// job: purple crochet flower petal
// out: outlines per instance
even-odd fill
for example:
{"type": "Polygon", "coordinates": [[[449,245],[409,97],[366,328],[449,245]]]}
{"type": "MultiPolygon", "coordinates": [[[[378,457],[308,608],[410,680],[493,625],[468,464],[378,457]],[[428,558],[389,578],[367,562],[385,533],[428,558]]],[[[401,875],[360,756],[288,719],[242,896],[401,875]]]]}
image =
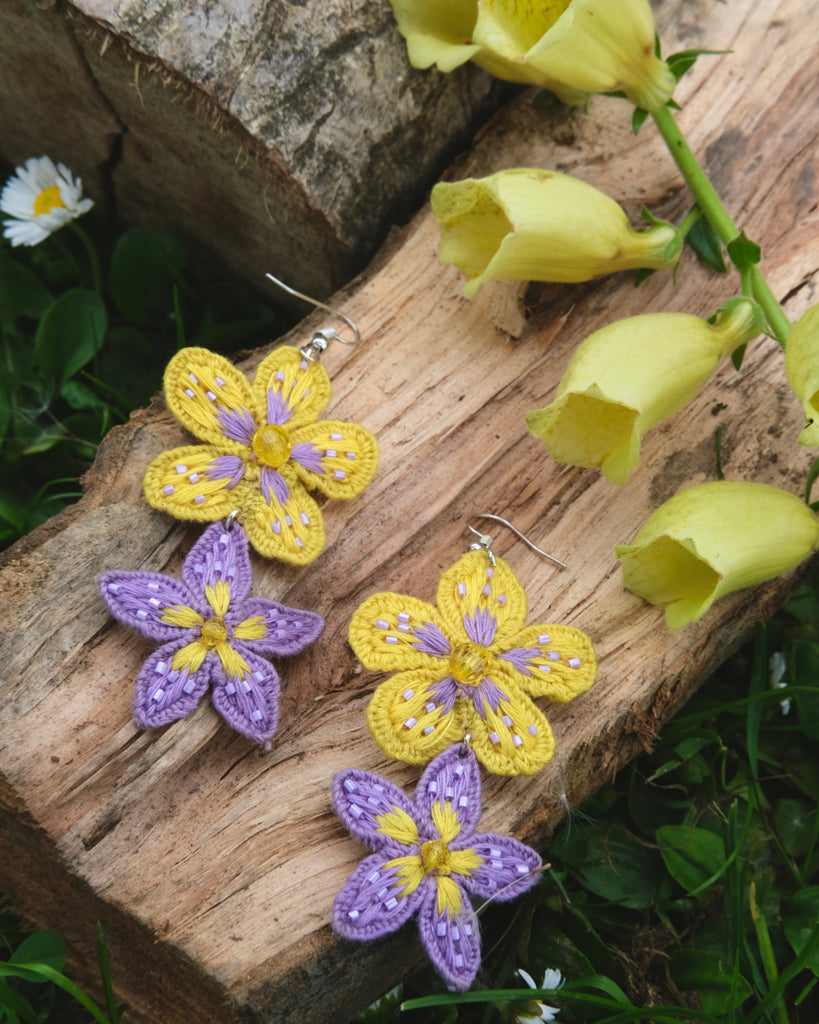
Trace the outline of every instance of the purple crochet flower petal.
{"type": "Polygon", "coordinates": [[[437,914],[437,902],[435,898],[425,900],[420,911],[418,921],[421,938],[431,960],[450,990],[462,991],[468,989],[475,977],[480,964],[480,937],[478,921],[465,894],[462,894],[461,913],[451,919],[446,909],[442,915],[437,914]]]}
{"type": "Polygon", "coordinates": [[[267,391],[267,423],[271,425],[283,425],[291,418],[292,412],[286,400],[280,391],[270,387],[267,391]]]}
{"type": "Polygon", "coordinates": [[[253,437],[256,430],[256,425],[252,414],[246,409],[242,407],[231,409],[219,407],[217,413],[217,418],[220,428],[227,438],[249,446],[252,442],[253,437]]]}
{"type": "Polygon", "coordinates": [[[404,856],[408,851],[402,848],[383,831],[379,831],[380,826],[377,817],[394,814],[396,807],[414,819],[415,809],[412,802],[405,793],[391,782],[369,772],[355,769],[338,772],[334,777],[332,789],[334,805],[338,815],[354,837],[377,851],[387,848],[391,850],[390,856],[404,856]]]}
{"type": "Polygon", "coordinates": [[[233,455],[222,455],[212,460],[203,471],[209,480],[227,480],[226,489],[231,489],[240,481],[245,472],[246,464],[241,457],[233,455]]]}
{"type": "Polygon", "coordinates": [[[540,878],[539,870],[543,864],[540,856],[531,848],[511,837],[487,833],[473,836],[468,845],[473,850],[483,859],[484,864],[469,875],[458,879],[464,887],[471,894],[484,898],[491,898],[496,901],[505,901],[516,897],[536,884],[540,878]]]}
{"type": "Polygon", "coordinates": [[[278,471],[266,466],[262,466],[260,484],[262,495],[267,505],[271,505],[274,500],[283,505],[287,502],[290,496],[290,489],[284,477],[278,471]]]}
{"type": "Polygon", "coordinates": [[[491,646],[497,630],[497,618],[487,609],[476,609],[473,614],[464,614],[463,621],[465,630],[472,641],[485,647],[491,646]]]}
{"type": "Polygon", "coordinates": [[[464,842],[474,831],[481,814],[481,792],[479,768],[472,750],[457,745],[448,748],[427,766],[417,787],[414,801],[416,809],[414,816],[428,834],[424,838],[438,838],[431,817],[432,807],[435,802],[442,804],[448,802],[457,813],[461,828],[455,844],[456,848],[463,848],[464,842]]]}
{"type": "Polygon", "coordinates": [[[191,550],[183,565],[182,576],[189,589],[199,597],[202,612],[206,618],[214,614],[205,599],[205,585],[213,587],[221,580],[230,586],[230,604],[232,608],[242,602],[249,593],[251,585],[251,569],[248,551],[248,539],[243,529],[235,521],[228,530],[221,521],[208,527],[191,550]]]}
{"type": "Polygon", "coordinates": [[[310,442],[300,442],[293,445],[291,452],[291,460],[311,471],[320,474],[326,473],[322,461],[325,453],[318,449],[310,442]]]}
{"type": "Polygon", "coordinates": [[[364,859],[345,884],[337,896],[334,905],[332,919],[333,930],[341,937],[353,940],[367,940],[381,937],[397,929],[405,923],[419,907],[426,896],[430,896],[429,878],[425,878],[421,885],[409,896],[401,896],[402,887],[395,868],[384,866],[387,862],[383,853],[376,853],[364,859]]]}
{"type": "Polygon", "coordinates": [[[264,598],[249,598],[240,606],[241,621],[261,619],[266,632],[264,638],[254,639],[242,638],[242,643],[258,654],[265,657],[278,656],[289,656],[297,653],[316,640],[323,630],[325,623],[323,618],[314,612],[292,608],[264,598]]]}
{"type": "Polygon", "coordinates": [[[214,666],[214,655],[208,653],[199,669],[190,674],[186,669],[176,670],[172,668],[173,657],[183,644],[177,641],[163,645],[146,660],[136,680],[136,692],[133,707],[135,721],[143,728],[160,727],[187,715],[192,712],[207,689],[214,666]]]}
{"type": "Polygon", "coordinates": [[[240,641],[233,641],[231,646],[245,660],[251,671],[242,679],[227,675],[219,662],[213,670],[212,704],[231,727],[254,742],[265,745],[275,732],[278,724],[279,677],[273,665],[254,654],[240,641]]]}
{"type": "Polygon", "coordinates": [[[179,605],[197,607],[198,603],[183,582],[161,574],[145,572],[110,571],[101,575],[98,580],[101,595],[114,617],[134,628],[152,639],[164,641],[183,638],[190,632],[189,628],[168,624],[160,620],[166,609],[179,605]]]}
{"type": "Polygon", "coordinates": [[[544,652],[539,648],[515,648],[498,654],[497,657],[512,664],[517,670],[526,676],[531,676],[530,663],[536,659],[540,662],[544,661],[544,652]]]}

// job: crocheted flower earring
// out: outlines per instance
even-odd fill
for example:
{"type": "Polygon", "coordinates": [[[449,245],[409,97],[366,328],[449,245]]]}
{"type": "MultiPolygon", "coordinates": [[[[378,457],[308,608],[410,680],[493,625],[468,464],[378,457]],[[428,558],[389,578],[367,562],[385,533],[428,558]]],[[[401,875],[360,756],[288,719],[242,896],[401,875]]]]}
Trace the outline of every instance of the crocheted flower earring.
{"type": "MultiPolygon", "coordinates": [[[[377,465],[377,442],[362,426],[338,421],[314,421],[331,397],[329,378],[318,360],[331,339],[349,343],[332,328],[321,329],[304,348],[279,347],[261,362],[252,384],[226,359],[199,347],[180,350],[167,366],[164,383],[167,405],[179,421],[207,443],[165,451],[147,467],[143,489],[149,504],[183,519],[214,522],[196,543],[183,563],[181,582],[159,573],[112,571],[99,577],[100,593],[114,616],[164,645],[147,659],[137,678],[134,716],[140,727],[161,727],[190,713],[211,684],[213,704],[232,728],[267,748],[278,723],[279,679],[268,658],[297,653],[319,636],[325,621],[315,612],[293,609],[264,598],[252,597],[249,541],[262,555],[301,565],[314,561],[326,542],[321,515],[307,488],[316,489],[331,497],[356,497],[370,481],[377,465]]],[[[287,291],[340,315],[360,340],[358,329],[344,314],[302,295],[268,275],[287,291]]]]}
{"type": "MultiPolygon", "coordinates": [[[[332,928],[342,937],[359,940],[378,938],[396,929],[417,913],[421,940],[449,989],[468,989],[480,965],[480,935],[469,897],[508,901],[535,884],[542,863],[538,853],[511,837],[475,833],[481,807],[478,759],[493,773],[533,774],[551,759],[555,744],[549,724],[530,698],[545,696],[565,703],[592,685],[597,670],[591,640],[577,628],[560,625],[526,625],[526,594],[507,564],[491,552],[492,538],[466,524],[479,539],[440,579],[436,608],[413,597],[384,592],[367,599],[354,613],[349,632],[351,645],[365,668],[400,671],[377,688],[366,715],[371,733],[385,753],[410,764],[428,764],[412,800],[390,782],[368,772],[349,770],[336,775],[333,786],[334,807],[351,834],[375,850],[353,873],[335,900],[332,928]]],[[[479,516],[504,523],[536,551],[563,566],[499,516],[479,516]]]]}

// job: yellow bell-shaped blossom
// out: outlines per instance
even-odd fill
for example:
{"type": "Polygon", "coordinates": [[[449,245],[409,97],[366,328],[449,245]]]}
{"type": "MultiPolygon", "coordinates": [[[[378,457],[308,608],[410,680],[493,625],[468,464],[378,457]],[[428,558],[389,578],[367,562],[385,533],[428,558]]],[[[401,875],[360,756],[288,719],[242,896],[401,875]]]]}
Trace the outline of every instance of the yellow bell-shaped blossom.
{"type": "Polygon", "coordinates": [[[633,230],[621,206],[602,192],[576,178],[549,169],[506,169],[485,178],[439,183],[432,189],[431,206],[441,229],[440,261],[454,264],[466,277],[463,295],[471,297],[485,280],[533,280],[568,283],[585,281],[614,271],[640,268],[671,269],[677,264],[681,242],[677,230],[672,225],[656,224],[642,231],[633,230]]]}
{"type": "Polygon", "coordinates": [[[554,401],[548,407],[527,412],[527,423],[532,434],[544,441],[552,458],[573,465],[599,469],[613,483],[623,484],[638,464],[641,435],[689,402],[704,384],[722,359],[759,332],[755,304],[744,298],[726,304],[713,326],[696,316],[680,313],[652,313],[617,321],[593,333],[579,345],[557,389],[554,401]]]}
{"type": "Polygon", "coordinates": [[[470,60],[502,79],[539,85],[554,90],[566,103],[582,103],[589,92],[624,92],[636,105],[651,111],[667,103],[677,82],[667,65],[654,53],[655,28],[648,0],[518,0],[391,0],[398,26],[407,43],[410,59],[415,67],[428,67],[435,62],[441,71],[449,71],[470,60]]]}
{"type": "Polygon", "coordinates": [[[799,437],[799,443],[808,446],[819,446],[819,306],[814,306],[807,310],[793,328],[786,343],[785,366],[789,382],[794,392],[802,402],[807,422],[799,437]]]}
{"type": "Polygon", "coordinates": [[[819,543],[819,520],[809,507],[791,493],[763,483],[716,481],[692,487],[677,494],[649,516],[632,544],[615,547],[615,556],[623,562],[623,582],[627,588],[650,603],[666,607],[666,624],[674,630],[702,616],[718,598],[737,590],[774,578],[796,566],[813,552],[819,543]]]}

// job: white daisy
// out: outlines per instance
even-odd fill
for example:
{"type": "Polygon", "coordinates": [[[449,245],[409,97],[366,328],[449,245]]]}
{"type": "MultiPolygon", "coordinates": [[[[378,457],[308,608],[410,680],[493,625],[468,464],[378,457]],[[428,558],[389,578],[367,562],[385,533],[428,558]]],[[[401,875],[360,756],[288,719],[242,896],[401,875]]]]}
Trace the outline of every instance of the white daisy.
{"type": "Polygon", "coordinates": [[[9,178],[0,194],[0,210],[14,218],[4,221],[4,234],[14,246],[22,245],[33,246],[38,244],[59,228],[90,210],[93,205],[91,200],[82,198],[82,184],[79,178],[73,179],[70,170],[61,163],[56,165],[48,156],[27,159],[24,167],[17,167],[15,173],[9,178]]]}
{"type": "MultiPolygon", "coordinates": [[[[516,1017],[516,1024],[528,1024],[533,1021],[550,1022],[555,1020],[559,1012],[558,1008],[551,1007],[539,1002],[533,1002],[527,1006],[525,1010],[516,1017]]],[[[518,969],[517,973],[526,982],[530,989],[559,989],[563,983],[561,972],[557,969],[547,968],[544,973],[542,984],[537,985],[531,975],[523,969],[518,969]]]]}

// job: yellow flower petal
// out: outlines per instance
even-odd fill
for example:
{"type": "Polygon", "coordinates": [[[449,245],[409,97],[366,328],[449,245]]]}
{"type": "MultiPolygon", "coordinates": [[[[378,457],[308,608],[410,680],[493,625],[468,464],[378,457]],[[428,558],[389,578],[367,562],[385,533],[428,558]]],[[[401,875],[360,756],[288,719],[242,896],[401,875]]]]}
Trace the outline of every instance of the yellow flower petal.
{"type": "Polygon", "coordinates": [[[515,647],[519,650],[539,650],[543,656],[533,656],[526,661],[526,672],[519,672],[515,677],[521,689],[533,697],[546,697],[553,701],[568,702],[589,688],[595,680],[597,669],[596,658],[591,640],[583,631],[574,627],[560,624],[544,624],[527,627],[517,635],[515,647]]]}
{"type": "Polygon", "coordinates": [[[449,876],[438,875],[435,879],[437,891],[437,912],[439,917],[446,911],[450,919],[457,917],[461,912],[462,898],[460,887],[449,876]]]}
{"type": "Polygon", "coordinates": [[[264,498],[259,488],[244,494],[242,524],[253,547],[265,557],[278,559],[297,565],[309,564],[319,555],[325,545],[325,534],[322,516],[317,504],[294,474],[285,472],[290,467],[283,467],[282,476],[286,478],[289,492],[287,500],[281,504],[271,493],[269,504],[264,498]]]}
{"type": "Polygon", "coordinates": [[[291,435],[293,446],[291,464],[295,472],[309,489],[317,490],[331,498],[351,499],[361,494],[372,479],[378,464],[378,447],[374,436],[358,424],[338,421],[320,421],[294,431],[291,435]]]}
{"type": "Polygon", "coordinates": [[[152,461],[146,470],[143,485],[144,494],[150,505],[179,519],[203,522],[213,522],[226,517],[236,508],[240,506],[241,482],[233,488],[227,488],[228,479],[221,477],[212,478],[209,474],[215,461],[223,455],[221,449],[208,445],[192,445],[165,451],[152,461]]]}
{"type": "Polygon", "coordinates": [[[467,278],[463,293],[470,297],[484,281],[513,279],[564,282],[582,282],[614,271],[639,268],[671,269],[679,259],[678,234],[674,228],[660,224],[640,232],[633,231],[623,210],[608,196],[582,181],[554,171],[526,168],[501,171],[486,178],[437,183],[432,192],[432,207],[441,229],[440,260],[455,264],[467,278]]]}
{"type": "Polygon", "coordinates": [[[453,874],[468,876],[480,867],[484,862],[483,858],[475,851],[470,849],[456,851],[450,851],[449,860],[449,866],[453,874]]]}
{"type": "Polygon", "coordinates": [[[799,436],[799,443],[806,446],[819,446],[819,306],[812,306],[794,326],[787,340],[785,355],[785,366],[789,382],[793,390],[802,403],[806,419],[806,425],[799,436]]]}
{"type": "Polygon", "coordinates": [[[480,636],[492,637],[484,645],[495,651],[501,650],[512,643],[516,633],[524,626],[527,613],[527,598],[524,590],[507,563],[498,557],[494,568],[484,551],[469,551],[441,575],[437,592],[436,603],[446,625],[446,631],[453,641],[482,643],[480,636]]]}
{"type": "Polygon", "coordinates": [[[220,453],[241,454],[246,450],[246,444],[224,434],[225,413],[234,413],[246,420],[253,420],[254,404],[251,389],[244,375],[225,358],[203,348],[190,347],[179,350],[167,365],[164,378],[164,388],[166,404],[177,420],[198,438],[220,448],[220,453]]]}
{"type": "Polygon", "coordinates": [[[197,671],[201,666],[208,651],[207,647],[199,641],[194,641],[177,650],[173,657],[171,664],[172,669],[176,671],[181,671],[185,669],[190,673],[197,671]]]}
{"type": "Polygon", "coordinates": [[[446,712],[437,701],[436,686],[442,676],[440,669],[417,669],[398,673],[378,686],[367,709],[367,724],[376,742],[388,756],[409,764],[425,764],[448,747],[461,741],[465,731],[463,722],[464,702],[456,702],[454,710],[446,712]]]}
{"type": "Polygon", "coordinates": [[[719,597],[736,590],[773,578],[795,567],[812,553],[819,542],[819,521],[811,509],[789,492],[764,484],[751,482],[715,481],[684,490],[665,503],[648,518],[631,545],[618,546],[614,553],[623,563],[623,585],[652,604],[666,605],[666,622],[670,628],[678,628],[702,616],[719,597]]]}
{"type": "Polygon", "coordinates": [[[171,625],[175,625],[184,628],[191,628],[204,623],[201,615],[192,608],[186,606],[176,605],[162,610],[161,621],[171,625]]]}
{"type": "Polygon", "coordinates": [[[447,673],[447,661],[450,648],[444,621],[434,607],[416,598],[387,592],[373,595],[362,603],[353,614],[349,629],[349,639],[354,652],[365,668],[383,671],[422,668],[430,670],[440,678],[447,673]]]}
{"type": "Polygon", "coordinates": [[[441,71],[448,72],[469,60],[479,48],[469,42],[477,15],[477,0],[447,0],[446,4],[434,0],[390,0],[399,30],[406,40],[410,60],[414,67],[426,68],[435,62],[441,71]]]}
{"type": "Polygon", "coordinates": [[[408,855],[403,857],[395,858],[385,863],[382,870],[386,872],[390,868],[395,869],[402,888],[401,896],[405,897],[410,895],[418,888],[425,876],[421,859],[419,856],[408,855]]]}
{"type": "Polygon", "coordinates": [[[221,642],[215,648],[225,673],[232,678],[243,679],[250,674],[251,670],[249,666],[242,656],[235,651],[227,642],[221,642]]]}
{"type": "Polygon", "coordinates": [[[253,640],[265,639],[267,632],[267,628],[264,621],[264,616],[253,616],[239,623],[234,630],[233,634],[236,639],[253,640]]]}
{"type": "Polygon", "coordinates": [[[577,348],[549,407],[526,413],[530,432],[543,440],[553,458],[576,466],[599,467],[604,476],[616,483],[623,483],[638,463],[641,435],[688,403],[696,395],[725,356],[760,333],[754,303],[742,298],[726,306],[713,326],[699,317],[681,313],[659,313],[642,315],[614,322],[588,336],[577,348]]]}
{"type": "Polygon", "coordinates": [[[255,406],[259,413],[260,422],[285,425],[290,431],[314,421],[331,399],[331,387],[328,373],[319,361],[306,360],[298,349],[288,346],[281,346],[270,353],[259,366],[252,387],[255,406]]]}
{"type": "Polygon", "coordinates": [[[435,801],[432,806],[431,815],[442,841],[447,844],[457,837],[461,830],[461,826],[456,812],[449,801],[445,801],[442,805],[440,801],[435,801]]]}

